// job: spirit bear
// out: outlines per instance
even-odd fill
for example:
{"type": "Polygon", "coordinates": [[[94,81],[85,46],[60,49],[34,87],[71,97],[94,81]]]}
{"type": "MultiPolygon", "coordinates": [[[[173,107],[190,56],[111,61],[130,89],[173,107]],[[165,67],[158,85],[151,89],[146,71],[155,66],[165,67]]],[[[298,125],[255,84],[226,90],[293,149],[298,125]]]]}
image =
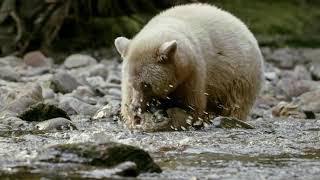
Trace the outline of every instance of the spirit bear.
{"type": "Polygon", "coordinates": [[[261,88],[263,80],[263,59],[256,39],[243,22],[229,13],[214,6],[206,4],[190,4],[173,7],[152,18],[132,40],[122,37],[116,38],[115,45],[123,60],[122,75],[122,94],[121,113],[126,124],[131,129],[140,129],[148,131],[167,130],[171,128],[176,129],[184,129],[188,124],[195,125],[208,120],[208,114],[233,117],[241,120],[245,120],[261,88]],[[150,109],[151,103],[155,98],[162,103],[165,110],[163,119],[156,117],[150,109]]]}

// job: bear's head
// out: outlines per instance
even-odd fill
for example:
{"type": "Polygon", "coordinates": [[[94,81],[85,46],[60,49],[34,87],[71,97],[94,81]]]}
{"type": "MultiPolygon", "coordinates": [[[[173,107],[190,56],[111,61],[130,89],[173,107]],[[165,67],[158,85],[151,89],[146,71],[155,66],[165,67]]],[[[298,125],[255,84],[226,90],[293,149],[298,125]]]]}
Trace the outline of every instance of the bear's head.
{"type": "Polygon", "coordinates": [[[130,90],[122,92],[131,92],[131,94],[125,96],[131,98],[130,106],[132,106],[134,110],[138,110],[143,112],[147,110],[149,104],[152,99],[163,99],[168,98],[169,94],[174,91],[177,86],[177,81],[175,65],[175,56],[177,49],[177,43],[175,40],[162,42],[157,44],[145,44],[141,42],[132,42],[135,40],[130,40],[124,37],[118,37],[115,41],[116,48],[122,57],[123,61],[122,75],[123,81],[122,83],[128,83],[127,85],[122,87],[130,88],[130,90]]]}

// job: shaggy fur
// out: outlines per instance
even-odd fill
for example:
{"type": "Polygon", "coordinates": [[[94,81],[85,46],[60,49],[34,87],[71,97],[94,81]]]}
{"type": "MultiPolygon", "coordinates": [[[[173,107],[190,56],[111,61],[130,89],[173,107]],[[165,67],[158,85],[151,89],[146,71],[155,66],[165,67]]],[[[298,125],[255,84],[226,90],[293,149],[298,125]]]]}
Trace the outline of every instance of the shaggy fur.
{"type": "Polygon", "coordinates": [[[176,121],[185,121],[187,116],[191,115],[194,121],[205,116],[208,111],[216,115],[231,116],[245,121],[260,89],[263,79],[263,59],[256,40],[253,35],[239,19],[227,12],[207,4],[188,4],[174,7],[163,12],[151,19],[139,33],[131,41],[123,37],[115,39],[115,45],[124,60],[122,74],[122,103],[121,112],[129,127],[135,125],[134,114],[130,107],[138,107],[144,111],[151,97],[157,97],[163,99],[169,99],[175,106],[186,110],[186,117],[178,118],[172,117],[173,124],[184,124],[176,121]]]}

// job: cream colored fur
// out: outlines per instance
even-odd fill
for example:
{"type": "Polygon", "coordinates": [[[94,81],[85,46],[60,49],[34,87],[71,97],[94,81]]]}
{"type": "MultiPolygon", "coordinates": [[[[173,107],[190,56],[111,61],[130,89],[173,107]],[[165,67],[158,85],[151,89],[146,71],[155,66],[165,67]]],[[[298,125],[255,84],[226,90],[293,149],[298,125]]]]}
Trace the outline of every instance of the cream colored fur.
{"type": "MultiPolygon", "coordinates": [[[[207,4],[190,4],[188,5],[177,6],[163,12],[151,19],[139,33],[131,40],[124,38],[118,38],[115,43],[116,47],[123,58],[122,104],[121,113],[128,124],[132,124],[132,114],[128,108],[135,99],[143,97],[143,94],[134,88],[132,83],[138,81],[150,83],[153,90],[157,89],[166,93],[161,94],[160,92],[154,93],[163,98],[170,96],[180,100],[186,107],[190,106],[195,111],[185,114],[193,116],[196,119],[204,117],[204,112],[210,112],[218,115],[231,116],[242,120],[246,120],[248,114],[261,88],[263,80],[263,60],[256,40],[253,35],[243,23],[237,18],[227,12],[207,4]],[[177,48],[172,55],[168,54],[163,55],[171,65],[166,65],[158,64],[161,55],[159,49],[169,43],[175,41],[177,48]]],[[[172,121],[181,121],[173,117],[172,121]]]]}

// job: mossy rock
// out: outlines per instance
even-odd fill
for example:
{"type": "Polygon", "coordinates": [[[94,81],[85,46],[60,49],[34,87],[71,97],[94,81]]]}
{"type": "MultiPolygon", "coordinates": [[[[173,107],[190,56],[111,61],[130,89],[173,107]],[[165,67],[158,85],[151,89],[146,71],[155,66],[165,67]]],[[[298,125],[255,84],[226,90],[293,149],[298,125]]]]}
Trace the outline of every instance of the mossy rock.
{"type": "Polygon", "coordinates": [[[70,118],[65,111],[59,108],[54,105],[48,104],[42,103],[44,102],[39,102],[39,103],[32,105],[26,109],[20,114],[18,116],[19,118],[24,120],[27,121],[42,121],[46,120],[60,117],[65,118],[70,120],[70,118]]]}
{"type": "Polygon", "coordinates": [[[161,168],[156,164],[154,162],[149,153],[137,147],[132,146],[113,142],[110,142],[98,144],[86,142],[86,143],[69,144],[65,144],[55,145],[50,147],[42,152],[38,157],[39,160],[42,161],[54,163],[75,163],[86,164],[95,166],[112,167],[116,166],[122,163],[130,161],[135,163],[137,167],[139,172],[155,172],[159,173],[162,172],[161,168]]]}

